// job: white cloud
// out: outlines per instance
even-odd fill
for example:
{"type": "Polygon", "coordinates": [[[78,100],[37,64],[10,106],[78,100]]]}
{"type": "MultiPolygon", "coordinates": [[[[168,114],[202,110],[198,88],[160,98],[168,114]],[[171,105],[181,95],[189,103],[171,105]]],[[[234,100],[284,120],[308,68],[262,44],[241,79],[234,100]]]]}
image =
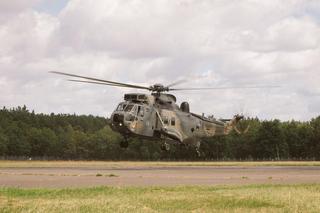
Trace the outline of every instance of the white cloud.
{"type": "Polygon", "coordinates": [[[46,9],[38,11],[32,8],[41,1],[12,1],[0,4],[0,9],[10,11],[0,15],[0,85],[4,88],[4,95],[0,95],[0,105],[13,106],[24,104],[43,112],[72,112],[103,115],[110,114],[117,102],[121,101],[124,92],[133,91],[90,85],[81,85],[63,81],[61,77],[47,74],[48,70],[58,70],[120,81],[140,83],[146,85],[156,83],[170,83],[182,78],[193,79],[180,87],[226,86],[239,85],[282,85],[280,89],[269,89],[237,90],[176,93],[179,101],[190,100],[191,108],[197,112],[213,113],[217,116],[229,117],[245,106],[247,111],[262,118],[299,119],[308,119],[319,114],[319,85],[320,31],[319,20],[320,8],[317,1],[283,1],[279,0],[265,1],[246,0],[225,2],[208,0],[194,1],[124,1],[103,0],[99,1],[70,0],[62,10],[54,15],[45,13],[46,9]]]}
{"type": "Polygon", "coordinates": [[[18,13],[26,9],[28,9],[30,8],[38,2],[40,1],[38,0],[27,0],[23,1],[19,0],[11,0],[9,1],[0,1],[0,10],[2,15],[12,13],[18,13]]]}

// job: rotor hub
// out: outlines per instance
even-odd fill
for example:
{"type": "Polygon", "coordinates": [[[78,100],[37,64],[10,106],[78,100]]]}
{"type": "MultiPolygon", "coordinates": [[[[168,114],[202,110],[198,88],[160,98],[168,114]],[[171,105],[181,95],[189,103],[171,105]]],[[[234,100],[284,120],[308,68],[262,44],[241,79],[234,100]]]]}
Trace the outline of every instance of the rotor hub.
{"type": "Polygon", "coordinates": [[[154,84],[154,85],[150,87],[150,90],[153,92],[158,92],[158,93],[162,92],[169,91],[169,88],[164,86],[165,85],[159,84],[154,84]]]}

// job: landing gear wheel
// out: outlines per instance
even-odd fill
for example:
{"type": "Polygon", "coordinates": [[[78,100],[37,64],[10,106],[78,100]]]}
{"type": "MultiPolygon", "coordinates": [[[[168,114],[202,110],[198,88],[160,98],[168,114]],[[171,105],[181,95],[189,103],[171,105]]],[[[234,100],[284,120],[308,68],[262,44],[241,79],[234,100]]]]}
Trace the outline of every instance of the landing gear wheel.
{"type": "Polygon", "coordinates": [[[196,152],[198,157],[201,157],[201,154],[198,148],[196,148],[196,152]]]}
{"type": "Polygon", "coordinates": [[[120,142],[120,147],[123,148],[127,148],[128,146],[129,145],[127,140],[124,140],[120,142]]]}
{"type": "Polygon", "coordinates": [[[165,151],[169,151],[170,149],[170,145],[167,143],[163,143],[161,146],[161,150],[165,151]]]}
{"type": "Polygon", "coordinates": [[[199,140],[195,145],[196,151],[198,157],[201,157],[200,146],[200,145],[201,144],[199,140]]]}

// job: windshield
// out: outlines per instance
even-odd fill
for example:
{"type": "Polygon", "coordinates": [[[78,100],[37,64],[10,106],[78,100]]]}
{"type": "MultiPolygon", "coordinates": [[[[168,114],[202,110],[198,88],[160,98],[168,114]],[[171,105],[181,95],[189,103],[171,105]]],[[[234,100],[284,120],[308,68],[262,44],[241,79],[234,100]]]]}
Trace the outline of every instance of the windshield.
{"type": "Polygon", "coordinates": [[[124,107],[124,111],[129,112],[131,111],[134,105],[130,104],[128,105],[126,105],[125,109],[124,107]]]}
{"type": "Polygon", "coordinates": [[[126,108],[127,104],[126,104],[120,103],[122,104],[119,104],[116,110],[118,111],[122,111],[126,108]]]}

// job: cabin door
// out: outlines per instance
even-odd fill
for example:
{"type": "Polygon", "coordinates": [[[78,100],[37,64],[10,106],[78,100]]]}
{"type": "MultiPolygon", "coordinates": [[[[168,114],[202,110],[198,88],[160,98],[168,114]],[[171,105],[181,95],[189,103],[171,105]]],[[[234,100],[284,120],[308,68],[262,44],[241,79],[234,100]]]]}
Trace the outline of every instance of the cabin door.
{"type": "Polygon", "coordinates": [[[149,137],[153,136],[153,132],[155,125],[155,119],[151,110],[149,106],[139,105],[137,106],[136,122],[136,133],[145,136],[149,137]]]}

